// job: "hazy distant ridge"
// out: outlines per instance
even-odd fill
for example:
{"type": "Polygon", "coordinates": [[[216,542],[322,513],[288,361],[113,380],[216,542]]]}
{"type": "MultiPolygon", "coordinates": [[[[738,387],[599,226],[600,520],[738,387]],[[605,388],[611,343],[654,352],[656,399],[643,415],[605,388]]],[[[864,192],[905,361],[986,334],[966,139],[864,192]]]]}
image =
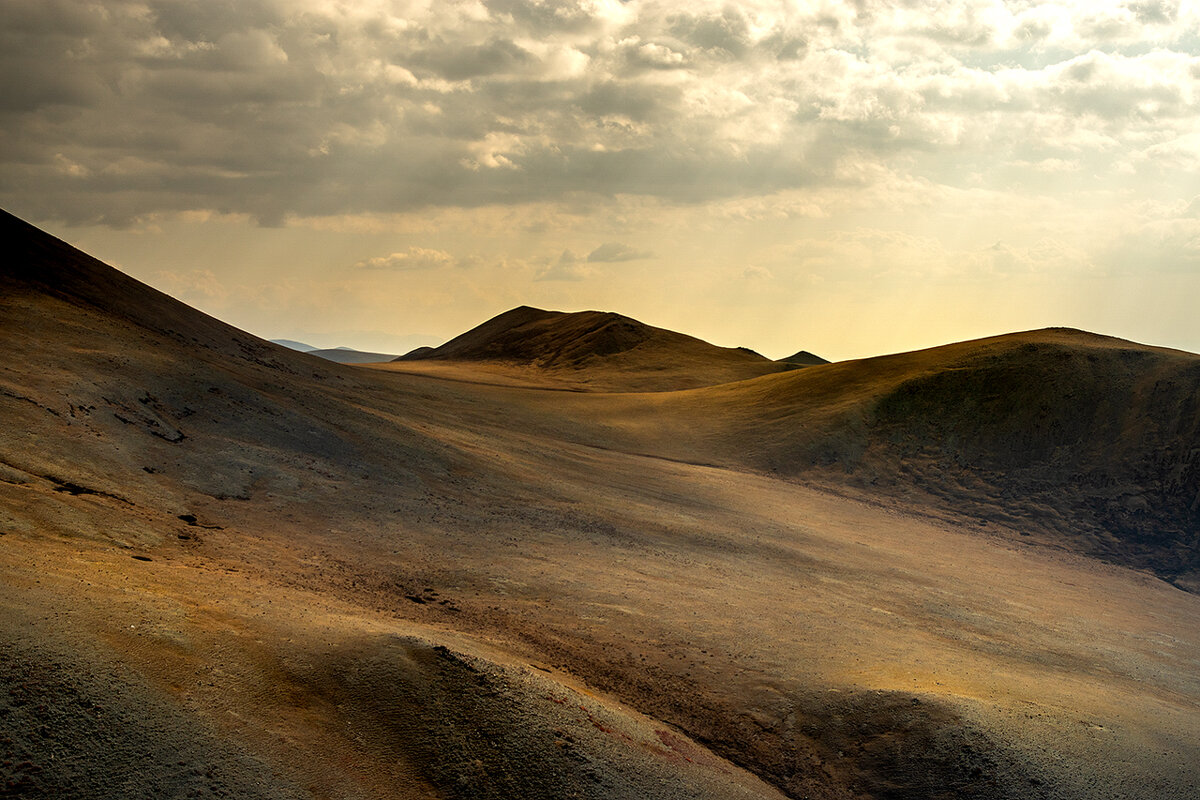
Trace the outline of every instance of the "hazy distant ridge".
{"type": "Polygon", "coordinates": [[[270,342],[301,352],[310,352],[320,349],[311,345],[294,340],[286,339],[271,339],[270,342]]]}

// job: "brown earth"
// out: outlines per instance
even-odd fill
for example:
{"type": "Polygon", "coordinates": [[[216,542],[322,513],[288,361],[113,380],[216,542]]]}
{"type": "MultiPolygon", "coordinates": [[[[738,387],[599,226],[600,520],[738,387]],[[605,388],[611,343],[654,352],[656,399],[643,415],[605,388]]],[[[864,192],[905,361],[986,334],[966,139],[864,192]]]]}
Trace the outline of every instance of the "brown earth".
{"type": "Polygon", "coordinates": [[[967,342],[917,352],[818,366],[742,382],[672,393],[547,399],[575,425],[575,436],[597,445],[805,480],[861,500],[898,504],[910,511],[937,516],[1152,571],[1186,589],[1200,588],[1200,356],[1067,329],[1048,329],[967,342]]]}
{"type": "Polygon", "coordinates": [[[560,377],[470,370],[468,363],[351,368],[271,345],[195,312],[11,218],[3,219],[15,255],[0,274],[0,535],[0,792],[33,797],[390,797],[1195,798],[1200,777],[1200,599],[1140,570],[1091,558],[1090,528],[1062,532],[1023,515],[1027,497],[989,494],[988,471],[1039,470],[1046,435],[1068,462],[1137,478],[1141,442],[1196,441],[1185,404],[1146,389],[1187,375],[1192,356],[1099,339],[1080,350],[1079,333],[1046,332],[864,362],[819,366],[727,385],[651,394],[564,393],[560,377]],[[1061,418],[969,380],[971,363],[997,364],[1005,376],[1023,352],[1028,363],[1089,363],[1100,384],[1072,378],[1076,390],[1130,385],[1129,395],[1075,398],[1080,413],[1117,452],[1053,427],[1004,450],[1024,424],[1061,418]],[[953,455],[965,464],[957,496],[936,466],[953,455]],[[980,504],[1010,516],[981,526],[980,504]],[[946,406],[957,395],[983,411],[946,406]]]}

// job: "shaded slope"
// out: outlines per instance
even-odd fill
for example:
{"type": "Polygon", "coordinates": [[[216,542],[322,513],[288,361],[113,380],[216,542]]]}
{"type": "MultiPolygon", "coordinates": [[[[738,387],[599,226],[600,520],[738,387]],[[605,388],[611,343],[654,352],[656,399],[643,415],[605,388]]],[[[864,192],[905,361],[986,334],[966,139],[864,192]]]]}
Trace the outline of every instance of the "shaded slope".
{"type": "Polygon", "coordinates": [[[522,306],[495,317],[436,348],[415,350],[396,361],[442,361],[485,362],[516,367],[535,367],[554,376],[566,376],[584,387],[610,391],[661,391],[712,385],[773,373],[790,368],[744,348],[721,348],[689,336],[650,326],[617,313],[591,311],[569,313],[548,311],[522,306]]]}
{"type": "MultiPolygon", "coordinates": [[[[358,371],[269,343],[209,317],[121,273],[8,215],[0,223],[13,255],[0,272],[0,315],[10,358],[0,370],[0,397],[8,424],[0,436],[0,469],[5,480],[52,490],[41,507],[47,518],[58,512],[64,492],[106,500],[116,513],[122,507],[167,518],[188,512],[192,493],[203,497],[244,499],[286,489],[310,491],[314,500],[341,487],[351,466],[364,460],[380,464],[381,475],[399,487],[415,485],[417,473],[443,470],[448,448],[401,426],[393,426],[387,445],[395,454],[385,460],[374,433],[379,417],[356,403],[327,404],[327,386],[334,384],[351,395],[370,388],[353,380],[358,371]]],[[[137,527],[153,528],[148,518],[137,527]]]]}
{"type": "Polygon", "coordinates": [[[1151,570],[1195,589],[1200,568],[1200,356],[1064,329],[1049,329],[968,342],[911,353],[827,365],[674,396],[640,413],[685,420],[664,430],[657,445],[668,451],[686,428],[705,425],[701,451],[714,460],[851,487],[1007,526],[1056,545],[1151,570]]]}
{"type": "Polygon", "coordinates": [[[0,211],[0,233],[9,248],[4,269],[0,271],[0,285],[9,295],[34,293],[40,298],[55,299],[101,312],[110,320],[132,324],[186,345],[196,345],[268,367],[301,364],[295,351],[272,344],[205,315],[168,296],[114,269],[5,212],[0,211]]]}

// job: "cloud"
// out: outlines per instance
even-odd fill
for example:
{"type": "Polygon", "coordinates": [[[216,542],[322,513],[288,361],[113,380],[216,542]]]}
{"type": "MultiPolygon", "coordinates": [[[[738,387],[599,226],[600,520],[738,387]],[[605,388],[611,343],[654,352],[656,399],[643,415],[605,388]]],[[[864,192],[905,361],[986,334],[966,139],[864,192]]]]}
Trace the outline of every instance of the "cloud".
{"type": "Polygon", "coordinates": [[[637,249],[627,245],[616,242],[607,242],[597,247],[589,253],[586,260],[591,263],[604,262],[621,262],[649,258],[653,256],[652,252],[637,249]]]}
{"type": "Polygon", "coordinates": [[[453,265],[457,263],[455,258],[448,253],[440,250],[415,247],[411,247],[406,250],[368,259],[358,262],[355,266],[365,268],[387,270],[415,270],[434,269],[453,265]]]}
{"type": "Polygon", "coordinates": [[[912,179],[961,184],[967,174],[1002,181],[1028,164],[1077,163],[1080,177],[1178,157],[1162,144],[1200,133],[1200,60],[1193,56],[1196,10],[1165,0],[1008,4],[990,0],[947,0],[933,4],[827,0],[794,8],[771,3],[697,2],[685,11],[671,2],[489,0],[477,3],[333,3],[317,0],[186,3],[173,0],[114,0],[104,4],[5,0],[0,13],[0,203],[32,218],[125,225],[157,215],[198,211],[249,215],[265,225],[294,219],[555,202],[600,206],[616,197],[640,196],[678,204],[742,202],[779,193],[845,188],[844,177],[908,172],[912,179]]]}
{"type": "Polygon", "coordinates": [[[670,32],[678,38],[704,50],[717,54],[721,57],[742,57],[753,45],[749,29],[749,23],[743,11],[733,6],[727,6],[719,12],[712,12],[693,15],[683,14],[674,15],[670,19],[670,32]]]}
{"type": "Polygon", "coordinates": [[[788,260],[789,268],[807,276],[816,276],[826,280],[853,283],[864,281],[892,281],[911,285],[915,282],[948,281],[1038,274],[1075,275],[1096,272],[1096,266],[1089,254],[1077,246],[1049,237],[1027,244],[1010,244],[1000,240],[987,247],[975,249],[950,246],[938,238],[885,229],[859,228],[801,242],[794,246],[788,260]]]}
{"type": "Polygon", "coordinates": [[[633,36],[620,42],[618,46],[623,53],[628,65],[634,69],[643,68],[665,70],[681,69],[689,66],[689,60],[685,54],[669,46],[653,42],[642,42],[639,37],[633,36]]]}
{"type": "Polygon", "coordinates": [[[1200,220],[1193,217],[1167,217],[1156,219],[1146,219],[1134,228],[1115,237],[1098,253],[1098,261],[1110,271],[1121,274],[1144,275],[1151,272],[1194,274],[1200,271],[1200,220]]]}
{"type": "Polygon", "coordinates": [[[585,260],[581,258],[572,251],[568,249],[563,251],[557,259],[538,270],[534,276],[534,281],[582,281],[594,275],[594,270],[588,266],[585,260]]]}
{"type": "Polygon", "coordinates": [[[1082,250],[1054,239],[1046,238],[1027,247],[1015,247],[999,241],[992,246],[976,253],[965,253],[958,256],[965,268],[982,272],[1010,276],[1023,273],[1036,274],[1072,275],[1096,271],[1089,255],[1082,250]]]}
{"type": "Polygon", "coordinates": [[[742,278],[747,280],[758,281],[770,280],[774,277],[770,270],[764,267],[752,265],[744,269],[742,273],[742,278]]]}

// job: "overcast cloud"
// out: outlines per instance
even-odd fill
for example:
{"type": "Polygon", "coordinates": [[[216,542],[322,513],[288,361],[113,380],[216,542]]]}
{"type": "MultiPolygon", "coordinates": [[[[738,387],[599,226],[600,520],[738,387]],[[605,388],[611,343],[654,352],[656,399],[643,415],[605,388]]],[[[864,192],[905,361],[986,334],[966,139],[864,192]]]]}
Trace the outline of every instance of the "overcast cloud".
{"type": "Polygon", "coordinates": [[[246,213],[269,225],[289,217],[556,200],[570,196],[648,195],[686,204],[847,181],[868,165],[911,170],[942,181],[974,171],[1000,183],[1034,179],[1052,165],[1086,183],[1114,174],[1144,175],[1197,163],[1199,58],[1193,54],[1199,21],[1193,6],[1170,2],[856,2],[689,4],[642,2],[323,2],[319,0],[145,1],[1,0],[3,198],[45,217],[121,224],[155,213],[198,209],[246,213]]]}
{"type": "Polygon", "coordinates": [[[761,283],[864,273],[949,272],[1120,271],[1143,253],[1174,272],[1197,269],[1200,239],[1194,176],[1200,168],[1200,11],[1193,0],[1011,0],[682,3],[633,0],[437,2],[293,0],[0,0],[0,203],[36,222],[124,227],[192,215],[239,215],[260,226],[319,225],[459,209],[487,209],[489,225],[498,208],[524,208],[523,231],[555,233],[545,207],[589,221],[580,234],[515,239],[503,254],[461,232],[455,241],[408,239],[340,263],[393,271],[435,270],[485,260],[528,263],[525,279],[579,283],[658,256],[663,274],[674,256],[648,233],[648,226],[717,221],[803,220],[799,228],[772,232],[752,259],[722,267],[761,283]],[[1039,230],[1034,208],[1049,209],[1109,238],[1089,250],[1069,231],[1039,230]],[[925,209],[921,227],[951,226],[960,240],[885,218],[888,209],[925,209]],[[989,231],[980,219],[954,222],[964,200],[1015,227],[989,231]]]}

